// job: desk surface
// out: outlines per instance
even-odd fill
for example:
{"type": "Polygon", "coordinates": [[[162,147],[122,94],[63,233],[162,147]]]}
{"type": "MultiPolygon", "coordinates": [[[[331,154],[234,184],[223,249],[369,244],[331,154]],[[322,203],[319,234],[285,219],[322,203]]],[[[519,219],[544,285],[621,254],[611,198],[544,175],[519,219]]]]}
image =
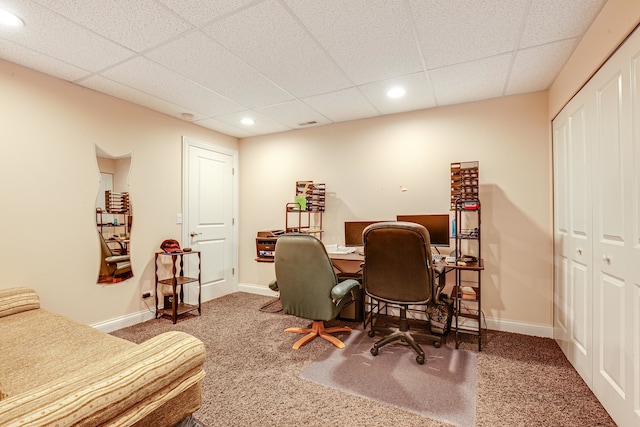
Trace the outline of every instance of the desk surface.
{"type": "MultiPolygon", "coordinates": [[[[360,248],[355,252],[347,254],[335,253],[328,253],[329,257],[332,261],[346,261],[357,262],[359,263],[364,262],[365,258],[361,248],[360,248]]],[[[434,264],[437,266],[444,266],[448,268],[463,270],[484,270],[484,264],[483,259],[480,259],[479,262],[470,263],[466,263],[466,265],[457,265],[457,263],[448,263],[443,260],[434,264]]]]}

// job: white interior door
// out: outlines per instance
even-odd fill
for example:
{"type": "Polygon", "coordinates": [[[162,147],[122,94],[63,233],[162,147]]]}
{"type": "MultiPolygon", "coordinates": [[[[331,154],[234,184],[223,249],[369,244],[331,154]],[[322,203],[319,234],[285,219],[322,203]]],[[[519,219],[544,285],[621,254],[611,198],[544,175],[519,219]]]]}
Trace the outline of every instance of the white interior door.
{"type": "Polygon", "coordinates": [[[554,290],[554,337],[565,354],[569,355],[569,345],[570,333],[569,312],[570,308],[569,301],[569,261],[570,257],[569,230],[569,161],[567,135],[567,114],[563,111],[553,122],[553,147],[554,169],[554,290]]]}
{"type": "Polygon", "coordinates": [[[619,427],[640,426],[640,142],[640,31],[636,31],[620,48],[573,99],[567,105],[554,121],[554,248],[555,252],[554,329],[562,349],[619,427]],[[587,373],[590,360],[592,373],[587,373]]]}
{"type": "Polygon", "coordinates": [[[594,147],[594,195],[597,208],[594,214],[594,249],[593,253],[594,277],[594,338],[599,345],[594,358],[594,380],[593,391],[610,413],[622,415],[613,417],[618,422],[625,419],[624,415],[629,415],[634,393],[631,359],[634,344],[628,329],[633,327],[631,320],[631,266],[638,263],[627,258],[632,244],[630,231],[632,159],[630,118],[631,114],[628,59],[618,57],[610,60],[598,78],[594,79],[596,98],[597,117],[594,132],[596,139],[594,147]]]}
{"type": "Polygon", "coordinates": [[[236,180],[235,173],[237,158],[237,152],[185,138],[183,148],[184,177],[183,204],[184,219],[183,230],[183,244],[201,252],[201,273],[203,302],[236,291],[237,287],[237,277],[235,273],[237,266],[237,236],[234,220],[236,213],[236,180]]]}
{"type": "Polygon", "coordinates": [[[587,128],[588,118],[592,112],[586,96],[576,96],[554,121],[554,174],[555,184],[554,203],[555,219],[554,230],[555,280],[554,296],[555,300],[554,334],[564,352],[587,384],[591,385],[593,349],[592,334],[592,318],[590,314],[592,310],[592,236],[591,145],[587,128]]]}
{"type": "Polygon", "coordinates": [[[569,353],[575,367],[587,384],[591,384],[593,351],[592,334],[592,304],[593,284],[592,255],[592,199],[591,178],[592,174],[591,141],[587,127],[590,104],[580,99],[569,111],[568,117],[569,147],[569,172],[571,177],[569,187],[570,207],[570,226],[568,254],[569,258],[569,311],[570,320],[569,353]]]}

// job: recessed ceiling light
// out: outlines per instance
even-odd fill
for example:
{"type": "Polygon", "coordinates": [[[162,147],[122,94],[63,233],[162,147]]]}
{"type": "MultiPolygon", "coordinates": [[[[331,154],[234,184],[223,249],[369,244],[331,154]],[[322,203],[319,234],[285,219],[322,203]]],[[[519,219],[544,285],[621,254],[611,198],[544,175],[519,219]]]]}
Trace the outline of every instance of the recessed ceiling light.
{"type": "Polygon", "coordinates": [[[188,113],[184,112],[186,113],[181,113],[180,116],[183,120],[188,121],[193,121],[194,119],[194,115],[190,113],[188,113]]]}
{"type": "Polygon", "coordinates": [[[24,23],[19,17],[12,13],[4,9],[0,9],[0,24],[17,27],[23,27],[24,23]]]}
{"type": "Polygon", "coordinates": [[[396,87],[391,89],[387,91],[387,96],[391,98],[398,98],[404,96],[406,92],[405,89],[404,89],[400,87],[396,87]]]}
{"type": "Polygon", "coordinates": [[[240,120],[241,123],[245,125],[251,125],[255,124],[255,121],[253,119],[249,118],[244,118],[240,120]]]}

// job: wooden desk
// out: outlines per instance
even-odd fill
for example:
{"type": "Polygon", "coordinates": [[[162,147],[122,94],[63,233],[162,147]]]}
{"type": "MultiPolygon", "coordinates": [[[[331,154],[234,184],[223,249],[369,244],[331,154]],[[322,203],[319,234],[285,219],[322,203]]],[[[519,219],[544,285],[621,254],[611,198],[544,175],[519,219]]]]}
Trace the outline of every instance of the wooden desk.
{"type": "Polygon", "coordinates": [[[336,274],[347,277],[348,276],[362,276],[362,268],[361,266],[364,261],[364,256],[360,254],[362,253],[360,249],[355,252],[348,254],[328,253],[329,257],[336,271],[336,274]]]}

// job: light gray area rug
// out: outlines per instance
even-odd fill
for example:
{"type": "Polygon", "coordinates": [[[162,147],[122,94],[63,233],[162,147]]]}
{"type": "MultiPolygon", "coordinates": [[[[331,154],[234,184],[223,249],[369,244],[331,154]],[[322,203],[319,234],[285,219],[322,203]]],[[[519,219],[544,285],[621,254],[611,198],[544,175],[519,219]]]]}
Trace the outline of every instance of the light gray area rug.
{"type": "Polygon", "coordinates": [[[373,356],[370,352],[372,345],[380,337],[370,338],[366,332],[354,330],[344,341],[345,349],[331,348],[309,366],[300,374],[301,378],[338,390],[413,412],[423,416],[463,427],[476,425],[476,386],[477,360],[476,353],[464,350],[456,350],[445,347],[437,348],[430,344],[420,344],[425,354],[425,364],[419,365],[415,359],[416,353],[408,345],[398,342],[381,347],[378,356],[373,356]]]}

